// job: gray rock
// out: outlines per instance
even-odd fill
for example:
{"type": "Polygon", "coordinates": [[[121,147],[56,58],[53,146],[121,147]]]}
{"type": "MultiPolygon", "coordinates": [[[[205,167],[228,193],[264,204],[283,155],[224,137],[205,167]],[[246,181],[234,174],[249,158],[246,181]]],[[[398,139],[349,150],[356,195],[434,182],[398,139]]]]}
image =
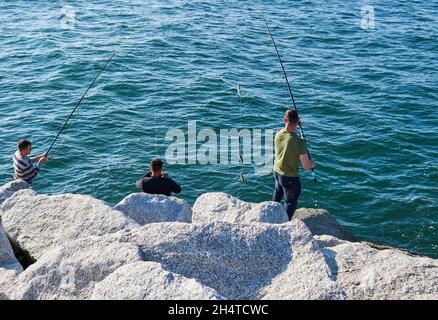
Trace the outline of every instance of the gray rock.
{"type": "Polygon", "coordinates": [[[295,241],[292,244],[293,257],[283,272],[274,278],[270,284],[260,290],[258,298],[264,300],[343,300],[348,297],[342,287],[337,284],[334,278],[333,272],[328,266],[325,255],[320,252],[318,244],[310,235],[308,228],[299,220],[293,220],[287,224],[282,225],[283,228],[287,228],[289,233],[295,237],[295,241]],[[296,225],[299,221],[302,225],[296,225]]]}
{"type": "Polygon", "coordinates": [[[22,272],[22,268],[15,256],[13,252],[13,250],[8,239],[6,232],[1,222],[0,223],[0,268],[17,270],[15,271],[20,272],[22,272]]]}
{"type": "Polygon", "coordinates": [[[251,203],[246,202],[225,193],[216,192],[212,193],[206,193],[200,196],[196,201],[193,207],[193,223],[208,223],[216,221],[220,221],[232,223],[242,223],[259,222],[280,224],[288,221],[288,217],[284,208],[280,203],[273,202],[251,203]]]}
{"type": "Polygon", "coordinates": [[[88,196],[68,194],[51,196],[37,194],[31,190],[22,190],[15,193],[0,206],[0,213],[2,217],[4,226],[12,238],[16,240],[20,247],[28,251],[37,260],[44,252],[64,243],[89,236],[96,235],[103,235],[140,226],[118,211],[112,209],[101,201],[88,196]]]}
{"type": "Polygon", "coordinates": [[[260,290],[260,299],[362,299],[382,299],[386,300],[402,299],[406,300],[419,299],[438,299],[438,261],[430,258],[414,256],[396,249],[386,250],[377,250],[363,243],[343,241],[331,236],[315,236],[317,246],[300,249],[300,259],[293,259],[285,272],[273,279],[272,284],[260,290]],[[327,273],[331,281],[327,280],[327,273]],[[325,259],[320,259],[322,254],[325,259]]]}
{"type": "Polygon", "coordinates": [[[19,179],[11,181],[0,187],[0,192],[7,191],[15,192],[20,190],[27,189],[31,189],[31,185],[26,182],[26,181],[19,179]]]}
{"type": "Polygon", "coordinates": [[[121,212],[141,225],[158,222],[172,222],[177,221],[190,223],[192,219],[192,210],[186,201],[173,197],[169,197],[162,195],[155,195],[143,193],[136,193],[130,195],[117,204],[114,209],[121,212]]]}
{"type": "Polygon", "coordinates": [[[328,235],[315,235],[314,238],[319,246],[322,248],[331,247],[333,247],[346,242],[346,241],[338,239],[338,238],[328,235]]]}
{"type": "Polygon", "coordinates": [[[332,270],[335,280],[345,291],[349,299],[380,299],[389,300],[401,299],[405,300],[420,299],[431,299],[438,300],[438,261],[430,258],[413,256],[398,250],[377,250],[363,243],[345,242],[336,246],[320,250],[326,257],[327,263],[332,270]]]}
{"type": "MultiPolygon", "coordinates": [[[[142,227],[119,211],[111,209],[102,202],[86,196],[69,195],[53,196],[38,196],[31,190],[19,190],[7,199],[0,207],[5,228],[0,227],[0,296],[13,299],[217,299],[224,297],[231,299],[438,299],[438,260],[415,256],[395,249],[379,248],[363,243],[349,241],[355,240],[325,210],[299,209],[292,221],[278,224],[264,223],[259,221],[280,222],[282,214],[287,219],[285,212],[275,208],[270,203],[252,204],[244,202],[225,194],[207,194],[200,197],[194,207],[194,220],[201,223],[162,222],[150,223],[144,211],[129,213],[139,221],[146,224],[142,227]],[[5,229],[39,260],[23,272],[12,253],[5,229]]],[[[160,213],[161,208],[177,208],[170,197],[161,204],[150,205],[152,197],[128,197],[125,206],[142,207],[145,202],[162,217],[176,217],[178,210],[160,213]]]]}
{"type": "Polygon", "coordinates": [[[224,300],[215,290],[202,285],[194,279],[190,279],[175,273],[164,270],[160,264],[155,262],[139,262],[130,264],[121,267],[95,286],[92,299],[99,300],[224,300]]]}
{"type": "Polygon", "coordinates": [[[12,248],[10,244],[6,233],[0,220],[0,300],[7,299],[11,292],[14,287],[15,281],[19,273],[23,271],[23,269],[19,262],[15,257],[12,248]]]}
{"type": "Polygon", "coordinates": [[[11,295],[16,286],[16,281],[18,278],[19,274],[19,270],[18,270],[14,268],[6,268],[0,267],[0,293],[9,298],[11,295]]]}
{"type": "Polygon", "coordinates": [[[10,197],[17,191],[25,189],[29,189],[32,187],[26,181],[19,179],[18,180],[14,180],[0,187],[0,205],[8,198],[10,197]]]}
{"type": "MultiPolygon", "coordinates": [[[[307,227],[301,221],[297,220],[283,225],[277,225],[260,223],[244,224],[233,224],[221,222],[205,224],[162,223],[150,224],[138,229],[113,235],[117,241],[125,241],[136,244],[141,248],[145,260],[160,262],[165,269],[182,275],[188,278],[193,278],[205,286],[215,289],[219,294],[230,299],[256,299],[260,289],[270,284],[273,279],[288,267],[292,259],[301,259],[301,249],[309,243],[313,246],[313,238],[307,227]]],[[[310,281],[314,278],[303,271],[310,281]]],[[[323,265],[324,257],[320,255],[319,259],[323,265]]],[[[317,282],[311,289],[319,288],[317,282]]],[[[313,261],[310,257],[307,261],[313,261]]]]}
{"type": "Polygon", "coordinates": [[[101,281],[121,266],[142,260],[141,254],[137,246],[127,243],[112,242],[102,237],[89,237],[68,243],[46,252],[31,266],[19,275],[12,295],[12,299],[27,300],[89,299],[93,291],[95,284],[101,281]]]}
{"type": "Polygon", "coordinates": [[[306,225],[311,231],[315,235],[330,235],[342,240],[345,240],[354,242],[358,241],[353,235],[342,227],[330,213],[323,209],[299,208],[301,209],[296,210],[293,216],[293,219],[297,219],[303,221],[306,225]]]}

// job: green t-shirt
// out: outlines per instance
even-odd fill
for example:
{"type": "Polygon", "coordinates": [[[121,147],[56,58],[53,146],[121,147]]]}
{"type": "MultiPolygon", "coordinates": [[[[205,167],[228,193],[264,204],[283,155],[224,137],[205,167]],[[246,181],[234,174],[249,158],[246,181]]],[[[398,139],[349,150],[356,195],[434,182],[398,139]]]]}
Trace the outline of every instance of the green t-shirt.
{"type": "Polygon", "coordinates": [[[305,141],[294,132],[288,132],[283,128],[276,133],[275,140],[275,156],[274,171],[279,174],[285,176],[291,177],[295,177],[299,176],[298,169],[299,156],[307,153],[305,141]]]}

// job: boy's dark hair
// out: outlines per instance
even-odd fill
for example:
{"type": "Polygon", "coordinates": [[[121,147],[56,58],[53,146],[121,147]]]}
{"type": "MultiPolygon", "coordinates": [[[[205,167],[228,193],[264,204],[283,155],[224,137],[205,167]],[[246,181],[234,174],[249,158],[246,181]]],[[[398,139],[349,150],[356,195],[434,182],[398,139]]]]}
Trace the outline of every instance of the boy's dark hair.
{"type": "Polygon", "coordinates": [[[298,119],[299,117],[298,112],[294,109],[288,109],[285,114],[285,118],[288,122],[292,124],[296,124],[298,123],[298,119]]]}
{"type": "Polygon", "coordinates": [[[157,158],[158,159],[153,159],[150,164],[152,170],[162,170],[163,166],[163,161],[161,159],[157,158]]]}
{"type": "Polygon", "coordinates": [[[31,143],[33,142],[23,139],[19,141],[18,140],[17,146],[20,151],[22,151],[26,149],[33,144],[31,143]]]}

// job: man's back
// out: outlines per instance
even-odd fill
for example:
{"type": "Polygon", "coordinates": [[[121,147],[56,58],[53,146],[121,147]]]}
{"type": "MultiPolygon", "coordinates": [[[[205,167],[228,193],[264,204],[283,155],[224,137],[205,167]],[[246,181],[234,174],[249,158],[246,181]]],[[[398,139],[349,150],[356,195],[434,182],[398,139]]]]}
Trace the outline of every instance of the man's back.
{"type": "Polygon", "coordinates": [[[27,156],[22,157],[19,151],[18,151],[14,153],[13,158],[14,175],[14,179],[20,179],[24,180],[30,184],[31,184],[38,174],[39,172],[39,167],[34,167],[34,166],[31,159],[27,156]]]}
{"type": "Polygon", "coordinates": [[[172,179],[168,177],[153,177],[150,173],[145,175],[142,179],[137,182],[137,187],[141,188],[143,192],[151,194],[159,194],[163,195],[170,196],[172,192],[177,193],[181,193],[181,186],[172,179]]]}
{"type": "Polygon", "coordinates": [[[275,138],[275,160],[274,171],[282,175],[290,177],[295,177],[299,176],[298,169],[298,163],[299,157],[307,152],[305,143],[303,139],[298,136],[295,132],[288,132],[284,129],[281,129],[277,134],[275,138]]]}

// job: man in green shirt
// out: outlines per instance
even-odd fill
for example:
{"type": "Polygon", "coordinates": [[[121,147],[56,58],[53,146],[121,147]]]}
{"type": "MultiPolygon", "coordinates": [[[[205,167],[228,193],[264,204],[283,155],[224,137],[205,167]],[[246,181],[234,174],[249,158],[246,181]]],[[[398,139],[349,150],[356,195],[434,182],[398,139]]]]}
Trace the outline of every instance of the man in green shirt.
{"type": "Polygon", "coordinates": [[[297,206],[298,199],[301,193],[301,185],[299,176],[298,165],[299,159],[302,165],[305,170],[310,170],[315,167],[315,162],[309,159],[306,146],[305,140],[296,134],[296,130],[300,120],[296,109],[290,109],[286,111],[284,118],[285,128],[279,130],[275,137],[275,158],[274,167],[275,189],[272,201],[281,202],[284,195],[286,206],[286,211],[290,220],[291,220],[297,206]]]}

